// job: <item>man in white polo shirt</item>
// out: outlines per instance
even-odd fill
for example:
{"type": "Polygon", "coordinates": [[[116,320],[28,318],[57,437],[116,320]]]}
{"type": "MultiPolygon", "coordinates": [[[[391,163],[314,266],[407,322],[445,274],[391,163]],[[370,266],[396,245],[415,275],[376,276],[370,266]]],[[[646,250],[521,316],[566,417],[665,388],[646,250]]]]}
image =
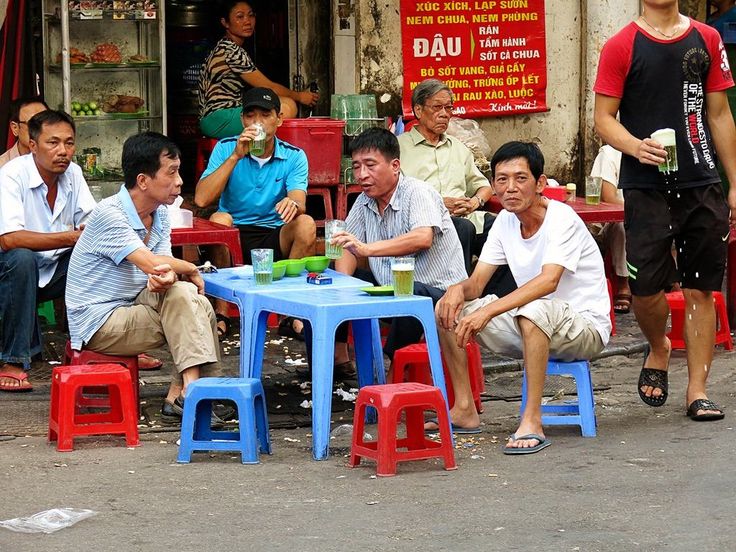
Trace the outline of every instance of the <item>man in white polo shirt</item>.
{"type": "Polygon", "coordinates": [[[7,163],[0,171],[0,290],[1,345],[0,391],[28,391],[33,389],[23,368],[42,348],[36,312],[37,303],[63,296],[66,275],[71,249],[79,238],[85,220],[96,204],[78,166],[71,161],[75,151],[75,126],[70,116],[63,112],[46,110],[37,114],[27,121],[31,154],[18,157],[7,163]]]}
{"type": "Polygon", "coordinates": [[[90,217],[88,223],[71,256],[66,295],[71,343],[74,349],[85,348],[107,354],[129,356],[167,344],[172,352],[175,374],[162,409],[163,422],[180,422],[187,386],[205,373],[209,375],[219,371],[219,348],[214,311],[204,295],[204,283],[196,267],[191,263],[174,258],[171,253],[170,226],[166,206],[172,204],[181,191],[182,180],[179,174],[180,152],[175,143],[159,133],[145,132],[127,139],[123,146],[122,165],[125,181],[118,194],[101,201],[90,217]]]}

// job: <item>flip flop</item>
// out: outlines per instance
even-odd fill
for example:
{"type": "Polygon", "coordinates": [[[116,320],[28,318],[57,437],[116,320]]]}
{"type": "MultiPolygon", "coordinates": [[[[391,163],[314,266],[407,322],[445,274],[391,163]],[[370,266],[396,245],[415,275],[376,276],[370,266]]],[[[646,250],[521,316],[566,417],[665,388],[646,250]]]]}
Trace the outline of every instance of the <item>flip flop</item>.
{"type": "Polygon", "coordinates": [[[709,399],[695,399],[689,406],[686,413],[688,417],[695,421],[714,421],[723,419],[725,415],[722,409],[715,403],[709,399]],[[706,413],[698,415],[698,410],[713,410],[719,413],[706,413]]]}
{"type": "Polygon", "coordinates": [[[644,351],[644,359],[638,382],[638,393],[642,401],[646,404],[653,407],[660,407],[664,405],[668,396],[668,371],[666,370],[647,368],[644,365],[648,359],[650,352],[650,347],[647,345],[644,351]],[[640,388],[647,386],[658,388],[663,392],[658,396],[647,396],[640,388]]]}
{"type": "Polygon", "coordinates": [[[632,298],[632,294],[620,293],[614,296],[614,312],[618,314],[626,314],[630,312],[632,298]]]}
{"type": "Polygon", "coordinates": [[[219,338],[224,338],[228,336],[230,331],[230,327],[232,322],[230,318],[223,314],[219,313],[215,313],[218,326],[217,327],[217,333],[219,338]],[[219,323],[223,323],[225,327],[222,330],[219,326],[219,323]]]}
{"type": "MultiPolygon", "coordinates": [[[[481,427],[465,428],[457,426],[451,423],[451,429],[452,433],[457,434],[464,435],[473,434],[477,434],[481,433],[481,427]]],[[[433,423],[438,426],[437,429],[425,429],[425,434],[439,434],[439,423],[438,418],[431,418],[427,420],[426,419],[425,423],[433,423]]]]}
{"type": "Polygon", "coordinates": [[[151,356],[145,353],[138,354],[138,366],[139,370],[155,370],[159,369],[163,366],[163,362],[159,359],[151,356]]]}
{"type": "Polygon", "coordinates": [[[549,446],[553,443],[549,440],[537,434],[529,434],[518,437],[514,434],[509,437],[510,442],[522,440],[529,440],[534,439],[539,441],[539,443],[532,447],[521,448],[509,447],[508,444],[502,447],[502,453],[508,455],[519,455],[536,453],[549,446]]]}
{"type": "MultiPolygon", "coordinates": [[[[13,392],[27,392],[33,390],[33,386],[29,384],[25,386],[23,385],[16,386],[4,384],[0,384],[0,391],[13,392]]],[[[20,375],[4,372],[0,372],[0,378],[6,378],[15,380],[21,384],[28,381],[28,375],[24,372],[20,375]]]]}
{"type": "Polygon", "coordinates": [[[286,317],[280,321],[277,331],[278,335],[285,337],[289,337],[300,341],[304,341],[304,328],[298,333],[293,327],[293,321],[296,320],[292,317],[286,317]]]}

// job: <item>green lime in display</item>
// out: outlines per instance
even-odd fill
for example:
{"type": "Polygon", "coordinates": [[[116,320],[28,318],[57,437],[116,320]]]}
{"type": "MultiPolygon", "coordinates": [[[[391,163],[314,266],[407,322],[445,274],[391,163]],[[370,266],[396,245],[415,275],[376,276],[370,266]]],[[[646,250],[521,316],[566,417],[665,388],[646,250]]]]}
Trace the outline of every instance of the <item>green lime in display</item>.
{"type": "Polygon", "coordinates": [[[93,102],[89,102],[89,109],[93,111],[97,110],[98,106],[96,102],[92,101],[93,102]]]}
{"type": "Polygon", "coordinates": [[[71,104],[72,110],[77,112],[80,111],[81,107],[81,105],[79,102],[75,101],[76,102],[72,102],[72,106],[71,104]]]}
{"type": "Polygon", "coordinates": [[[98,108],[96,110],[95,108],[94,115],[96,116],[100,116],[102,114],[102,110],[98,108]]]}

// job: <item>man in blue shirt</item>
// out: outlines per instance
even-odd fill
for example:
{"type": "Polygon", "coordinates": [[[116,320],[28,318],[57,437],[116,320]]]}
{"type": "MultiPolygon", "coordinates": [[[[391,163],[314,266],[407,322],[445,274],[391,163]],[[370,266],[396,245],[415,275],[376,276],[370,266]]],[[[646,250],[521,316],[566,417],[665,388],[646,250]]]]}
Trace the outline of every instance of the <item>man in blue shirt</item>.
{"type": "MultiPolygon", "coordinates": [[[[251,264],[250,249],[269,248],[274,250],[274,259],[299,258],[315,254],[316,227],[313,219],[306,214],[306,197],[308,168],[306,155],[303,151],[275,137],[276,130],[282,123],[281,107],[278,95],[269,88],[252,88],[243,94],[242,118],[244,130],[240,135],[221,140],[214,148],[207,167],[196,187],[195,204],[199,207],[206,207],[219,200],[218,211],[212,215],[211,220],[229,226],[237,226],[240,230],[241,245],[246,264],[251,264]],[[265,150],[257,155],[251,151],[259,132],[259,125],[265,132],[265,150]]],[[[216,305],[222,333],[227,332],[226,303],[220,300],[216,305]]],[[[224,248],[218,248],[212,260],[218,267],[229,266],[229,258],[224,248]]]]}

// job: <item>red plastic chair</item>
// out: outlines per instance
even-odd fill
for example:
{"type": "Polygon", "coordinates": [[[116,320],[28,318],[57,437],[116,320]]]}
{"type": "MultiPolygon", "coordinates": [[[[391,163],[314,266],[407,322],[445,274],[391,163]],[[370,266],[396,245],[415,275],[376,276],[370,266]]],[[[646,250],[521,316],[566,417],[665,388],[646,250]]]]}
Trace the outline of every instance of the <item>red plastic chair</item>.
{"type": "Polygon", "coordinates": [[[54,368],[52,375],[51,395],[49,421],[48,442],[57,441],[57,450],[61,452],[72,452],[74,437],[103,434],[125,434],[127,447],[139,446],[137,402],[132,391],[131,373],[125,368],[117,364],[100,364],[102,365],[62,366],[54,368]],[[109,401],[109,410],[105,412],[82,414],[77,399],[82,389],[91,387],[104,387],[108,393],[109,401]]]}
{"type": "Polygon", "coordinates": [[[195,166],[195,180],[198,181],[206,168],[210,156],[214,148],[218,141],[217,139],[203,136],[198,139],[196,151],[195,166]]]}
{"type": "Polygon", "coordinates": [[[377,476],[395,476],[397,462],[439,457],[444,459],[444,470],[452,470],[456,469],[451,429],[444,400],[441,392],[438,388],[418,383],[403,383],[368,386],[361,388],[357,398],[354,417],[354,427],[349,467],[358,467],[362,458],[371,458],[377,462],[377,476]],[[364,441],[365,411],[367,407],[376,408],[378,415],[378,433],[376,441],[364,441]],[[433,410],[438,415],[440,442],[426,438],[424,428],[424,410],[433,410]],[[397,439],[397,427],[403,410],[406,414],[406,438],[397,439]]]}
{"type": "Polygon", "coordinates": [[[332,199],[332,194],[331,190],[335,188],[335,186],[323,185],[317,185],[309,183],[307,190],[307,196],[320,196],[324,204],[325,219],[315,219],[315,222],[318,227],[324,227],[326,221],[334,218],[333,204],[332,199]]]}
{"type": "MultiPolygon", "coordinates": [[[[139,395],[139,377],[138,356],[133,356],[127,357],[108,355],[88,350],[83,350],[79,351],[72,349],[70,341],[66,341],[64,356],[64,365],[103,365],[116,364],[124,367],[129,371],[135,404],[138,405],[139,395]]],[[[108,397],[89,397],[84,393],[95,393],[93,394],[105,393],[105,389],[88,389],[86,385],[83,391],[80,387],[80,395],[77,399],[78,405],[88,407],[109,407],[110,401],[108,397]]]]}
{"type": "MultiPolygon", "coordinates": [[[[685,313],[686,307],[683,292],[679,291],[665,294],[670,308],[671,318],[671,329],[667,336],[670,339],[673,349],[685,349],[684,331],[685,313]]],[[[714,306],[716,313],[717,320],[715,341],[715,345],[723,344],[726,350],[733,350],[733,345],[726,308],[725,300],[721,292],[713,292],[714,306]]]]}
{"type": "MultiPolygon", "coordinates": [[[[428,353],[426,343],[418,343],[401,348],[395,352],[392,365],[393,373],[393,383],[401,383],[407,380],[432,385],[428,353]]],[[[470,384],[475,406],[478,413],[483,413],[483,408],[480,396],[485,387],[485,383],[479,345],[474,341],[470,341],[466,347],[470,384]]],[[[443,366],[449,407],[452,408],[454,404],[454,391],[448,371],[443,358],[443,366]]]]}

